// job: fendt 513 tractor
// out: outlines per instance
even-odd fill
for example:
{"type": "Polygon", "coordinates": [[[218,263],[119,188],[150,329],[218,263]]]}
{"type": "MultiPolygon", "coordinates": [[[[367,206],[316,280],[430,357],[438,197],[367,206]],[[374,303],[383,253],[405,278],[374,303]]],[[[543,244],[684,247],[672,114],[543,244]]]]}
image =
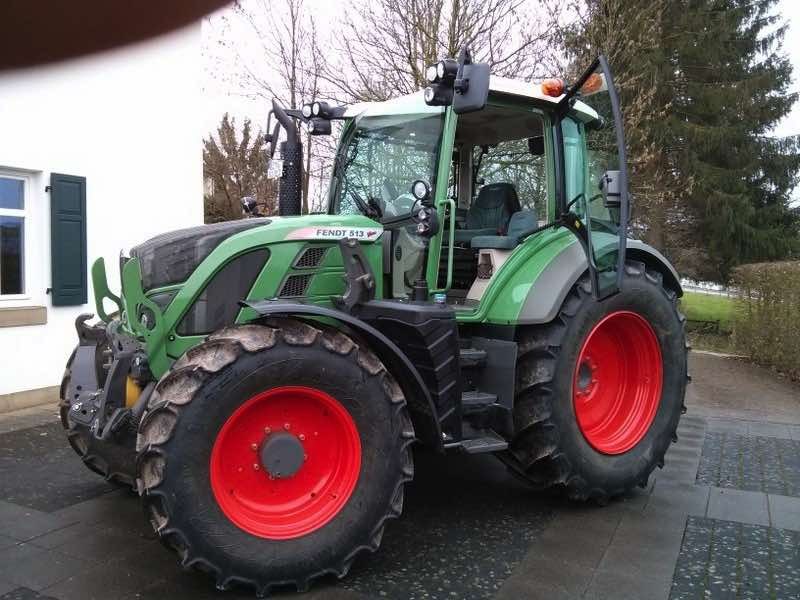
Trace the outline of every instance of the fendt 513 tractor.
{"type": "Polygon", "coordinates": [[[323,574],[344,577],[359,552],[377,550],[387,520],[402,514],[404,485],[414,477],[411,448],[414,441],[436,452],[494,453],[514,475],[539,488],[560,487],[569,498],[604,502],[645,483],[675,437],[688,379],[683,319],[676,306],[681,289],[676,271],[657,250],[628,237],[629,204],[624,141],[619,103],[606,60],[601,56],[571,86],[558,79],[535,83],[494,77],[465,51],[428,69],[429,89],[385,102],[338,106],[314,101],[294,111],[272,102],[269,170],[280,172],[279,216],[205,225],[164,234],[136,246],[120,262],[121,295],[110,292],[102,258],[91,267],[99,322],[84,314],[76,322],[79,344],[68,363],[61,390],[61,417],[71,445],[90,469],[115,482],[135,487],[154,530],[183,562],[212,574],[219,588],[246,583],[262,595],[281,585],[303,589],[323,574]],[[301,125],[318,135],[330,134],[332,120],[343,121],[324,214],[301,215],[301,125]]]}

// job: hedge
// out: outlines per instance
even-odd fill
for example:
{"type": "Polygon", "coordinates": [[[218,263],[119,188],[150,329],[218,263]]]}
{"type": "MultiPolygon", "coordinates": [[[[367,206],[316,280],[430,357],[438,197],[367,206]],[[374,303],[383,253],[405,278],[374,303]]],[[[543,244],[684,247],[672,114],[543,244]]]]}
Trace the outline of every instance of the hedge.
{"type": "Polygon", "coordinates": [[[800,261],[794,262],[760,263],[740,266],[733,273],[733,285],[739,298],[733,320],[733,338],[735,348],[756,362],[774,368],[787,374],[794,379],[800,379],[800,261]]]}

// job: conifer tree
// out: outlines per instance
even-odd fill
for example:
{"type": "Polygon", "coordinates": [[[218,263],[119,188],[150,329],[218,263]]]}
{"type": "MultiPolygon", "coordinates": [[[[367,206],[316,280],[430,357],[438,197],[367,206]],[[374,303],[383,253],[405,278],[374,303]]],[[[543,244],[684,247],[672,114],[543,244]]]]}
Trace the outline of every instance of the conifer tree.
{"type": "Polygon", "coordinates": [[[633,200],[633,231],[667,253],[683,274],[697,278],[725,281],[735,265],[750,261],[788,258],[800,251],[800,222],[788,199],[799,178],[800,147],[796,138],[777,139],[770,133],[798,98],[789,91],[793,67],[783,53],[785,26],[776,10],[777,0],[588,0],[575,28],[566,35],[565,43],[574,64],[587,63],[594,54],[605,52],[615,72],[625,116],[633,200]]]}

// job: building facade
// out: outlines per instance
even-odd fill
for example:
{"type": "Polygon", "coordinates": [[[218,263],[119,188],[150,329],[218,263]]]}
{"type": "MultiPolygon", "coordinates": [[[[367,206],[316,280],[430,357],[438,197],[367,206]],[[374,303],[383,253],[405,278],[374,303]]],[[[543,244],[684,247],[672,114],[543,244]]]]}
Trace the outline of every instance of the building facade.
{"type": "Polygon", "coordinates": [[[160,232],[203,223],[202,129],[200,116],[201,36],[199,23],[173,33],[128,47],[54,65],[0,73],[0,411],[54,400],[66,361],[77,341],[73,322],[80,313],[95,312],[89,269],[96,257],[105,257],[112,289],[119,287],[118,253],[160,232]]]}

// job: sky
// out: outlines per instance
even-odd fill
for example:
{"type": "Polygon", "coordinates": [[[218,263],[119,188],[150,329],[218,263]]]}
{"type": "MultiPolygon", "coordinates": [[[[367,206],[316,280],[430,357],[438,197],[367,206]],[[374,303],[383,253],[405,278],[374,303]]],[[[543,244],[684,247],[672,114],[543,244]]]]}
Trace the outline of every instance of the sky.
{"type": "MultiPolygon", "coordinates": [[[[256,127],[264,127],[269,108],[263,99],[255,100],[244,96],[234,80],[243,60],[256,64],[259,58],[258,48],[247,40],[251,30],[238,19],[230,17],[233,9],[227,8],[212,15],[203,21],[203,108],[202,123],[204,135],[215,130],[223,114],[227,112],[239,120],[248,116],[256,127]],[[221,39],[236,39],[238,46],[244,48],[238,58],[219,43],[221,39]]],[[[778,10],[788,22],[789,28],[784,41],[784,50],[794,65],[794,79],[791,90],[800,93],[800,0],[780,0],[778,10]]],[[[337,14],[343,3],[326,0],[305,0],[304,9],[312,12],[321,29],[322,36],[335,34],[337,14]]],[[[773,132],[777,136],[800,135],[800,102],[796,102],[793,111],[781,121],[773,132]]],[[[795,204],[800,205],[800,185],[793,194],[795,204]]]]}

